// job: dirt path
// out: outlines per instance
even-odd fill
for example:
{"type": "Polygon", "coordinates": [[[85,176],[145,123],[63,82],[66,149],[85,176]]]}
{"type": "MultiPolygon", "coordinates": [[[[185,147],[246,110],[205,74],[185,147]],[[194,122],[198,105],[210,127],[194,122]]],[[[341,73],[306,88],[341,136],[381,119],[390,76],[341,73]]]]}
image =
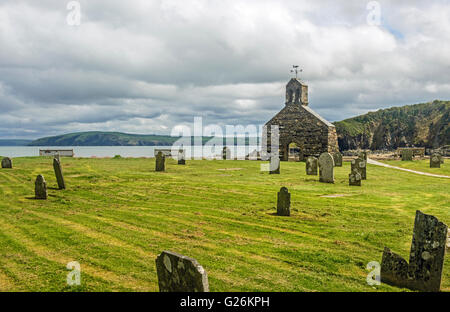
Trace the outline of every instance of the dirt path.
{"type": "Polygon", "coordinates": [[[413,170],[390,165],[383,163],[370,159],[369,160],[368,158],[367,163],[371,164],[385,167],[395,169],[409,172],[422,175],[434,177],[445,178],[450,178],[450,176],[442,175],[440,175],[429,173],[418,171],[413,170]]]}

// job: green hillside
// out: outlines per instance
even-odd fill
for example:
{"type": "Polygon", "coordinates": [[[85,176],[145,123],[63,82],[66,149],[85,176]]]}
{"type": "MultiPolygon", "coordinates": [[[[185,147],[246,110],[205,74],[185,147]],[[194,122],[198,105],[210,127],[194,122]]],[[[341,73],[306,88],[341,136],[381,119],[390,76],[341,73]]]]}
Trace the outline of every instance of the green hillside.
{"type": "Polygon", "coordinates": [[[341,150],[356,149],[362,149],[381,150],[386,149],[391,150],[399,147],[412,146],[434,148],[450,144],[450,101],[439,101],[437,100],[432,102],[380,110],[334,123],[338,134],[339,146],[341,150]]]}
{"type": "Polygon", "coordinates": [[[24,146],[28,145],[31,141],[32,140],[14,139],[0,139],[0,146],[24,146]]]}
{"type": "Polygon", "coordinates": [[[79,133],[73,133],[38,139],[30,143],[29,146],[170,146],[180,138],[163,135],[146,135],[130,134],[115,132],[81,132],[79,133]]]}

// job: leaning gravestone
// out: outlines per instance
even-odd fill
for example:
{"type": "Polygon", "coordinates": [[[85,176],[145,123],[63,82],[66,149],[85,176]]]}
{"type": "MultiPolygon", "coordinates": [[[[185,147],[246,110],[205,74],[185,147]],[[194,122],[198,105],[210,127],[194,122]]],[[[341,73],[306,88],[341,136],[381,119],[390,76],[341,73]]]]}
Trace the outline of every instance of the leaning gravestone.
{"type": "Polygon", "coordinates": [[[363,158],[358,157],[357,159],[353,159],[351,163],[351,170],[352,172],[357,171],[360,173],[362,181],[367,179],[366,162],[363,158]]]}
{"type": "Polygon", "coordinates": [[[313,175],[317,176],[318,172],[318,160],[316,157],[310,156],[309,156],[306,161],[306,174],[309,175],[313,175]]]}
{"type": "Polygon", "coordinates": [[[440,168],[441,162],[441,155],[437,154],[433,154],[430,158],[430,168],[440,168]]]}
{"type": "Polygon", "coordinates": [[[282,187],[278,193],[277,202],[277,215],[282,216],[290,216],[290,194],[287,188],[286,187],[282,187]]]}
{"type": "Polygon", "coordinates": [[[342,167],[342,160],[343,162],[342,154],[339,152],[337,152],[333,154],[333,156],[334,162],[336,167],[342,167]]]}
{"type": "Polygon", "coordinates": [[[280,174],[280,160],[279,156],[271,156],[270,161],[270,166],[269,173],[272,174],[280,174]]]}
{"type": "Polygon", "coordinates": [[[3,157],[1,164],[2,168],[8,169],[12,169],[12,161],[9,157],[5,157],[4,159],[3,157]]]}
{"type": "Polygon", "coordinates": [[[381,266],[381,281],[394,286],[405,287],[415,290],[424,291],[438,292],[440,289],[444,260],[448,231],[448,227],[432,215],[427,215],[417,210],[415,220],[412,243],[410,252],[409,265],[403,258],[396,254],[391,252],[389,248],[385,248],[381,266]]]}
{"type": "Polygon", "coordinates": [[[46,181],[42,175],[38,175],[35,182],[35,198],[38,199],[42,199],[46,200],[48,196],[47,187],[46,181]]]}
{"type": "Polygon", "coordinates": [[[352,186],[361,186],[361,182],[362,178],[360,173],[359,172],[359,171],[354,170],[356,171],[351,170],[353,171],[349,174],[349,185],[352,186]]]}
{"type": "Polygon", "coordinates": [[[411,150],[402,150],[401,157],[402,157],[402,161],[412,161],[413,159],[413,151],[411,150]]]}
{"type": "Polygon", "coordinates": [[[319,167],[319,181],[325,183],[334,183],[334,161],[332,155],[326,152],[321,154],[318,161],[319,167]]]}
{"type": "Polygon", "coordinates": [[[65,181],[63,175],[62,168],[60,162],[57,158],[54,158],[53,163],[54,170],[57,181],[58,187],[60,190],[66,188],[65,181]]]}
{"type": "Polygon", "coordinates": [[[160,292],[209,292],[209,287],[207,274],[203,267],[194,259],[175,253],[168,251],[164,251],[156,258],[156,267],[157,271],[159,288],[160,292]]]}
{"type": "Polygon", "coordinates": [[[186,164],[185,159],[185,150],[179,150],[178,155],[178,165],[184,165],[186,164]]]}
{"type": "Polygon", "coordinates": [[[156,164],[155,171],[159,172],[161,171],[165,171],[165,155],[160,151],[159,151],[156,156],[156,164]]]}

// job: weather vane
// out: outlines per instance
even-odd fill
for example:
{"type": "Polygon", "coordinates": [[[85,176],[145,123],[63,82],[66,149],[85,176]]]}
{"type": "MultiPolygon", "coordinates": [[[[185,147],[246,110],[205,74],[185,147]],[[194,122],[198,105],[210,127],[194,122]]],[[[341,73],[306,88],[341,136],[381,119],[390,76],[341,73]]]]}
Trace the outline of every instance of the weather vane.
{"type": "Polygon", "coordinates": [[[298,69],[299,66],[297,65],[293,65],[293,70],[292,68],[291,73],[295,73],[296,77],[296,79],[298,79],[298,75],[299,71],[300,73],[304,70],[302,69],[298,69]]]}

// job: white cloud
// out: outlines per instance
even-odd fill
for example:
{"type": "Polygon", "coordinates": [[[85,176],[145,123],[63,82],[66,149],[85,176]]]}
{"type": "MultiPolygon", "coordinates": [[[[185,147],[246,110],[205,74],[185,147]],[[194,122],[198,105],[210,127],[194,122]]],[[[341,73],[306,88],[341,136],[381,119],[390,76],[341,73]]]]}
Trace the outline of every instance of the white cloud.
{"type": "Polygon", "coordinates": [[[376,27],[367,25],[367,2],[358,0],[342,1],[276,1],[162,0],[158,1],[80,0],[82,13],[81,26],[71,27],[66,24],[67,9],[65,1],[4,0],[0,5],[0,123],[1,137],[33,137],[85,130],[105,130],[141,133],[168,133],[174,125],[192,122],[194,116],[203,116],[205,124],[262,124],[284,106],[284,85],[290,77],[289,71],[291,64],[299,64],[304,70],[301,76],[310,86],[310,106],[331,121],[341,119],[383,107],[416,103],[436,99],[448,99],[450,95],[450,5],[445,1],[380,1],[382,26],[376,27]]]}

